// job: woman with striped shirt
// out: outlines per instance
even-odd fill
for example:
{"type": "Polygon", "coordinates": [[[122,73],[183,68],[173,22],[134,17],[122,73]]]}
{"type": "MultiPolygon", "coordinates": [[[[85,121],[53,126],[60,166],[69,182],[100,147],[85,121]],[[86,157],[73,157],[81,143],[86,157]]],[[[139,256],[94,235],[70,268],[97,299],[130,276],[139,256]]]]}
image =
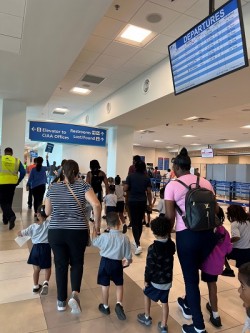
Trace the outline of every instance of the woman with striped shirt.
{"type": "Polygon", "coordinates": [[[46,215],[51,215],[50,225],[48,235],[48,239],[54,255],[57,290],[57,307],[58,311],[65,311],[67,298],[68,270],[70,264],[70,273],[71,285],[72,291],[72,295],[68,303],[72,310],[71,312],[76,314],[81,312],[79,296],[83,272],[84,256],[85,249],[88,241],[88,222],[86,218],[86,199],[93,208],[95,219],[95,228],[98,233],[100,232],[101,206],[93,190],[90,185],[83,181],[78,179],[79,167],[77,163],[73,160],[67,160],[63,167],[64,181],[58,183],[54,183],[49,189],[46,197],[45,206],[46,215]]]}

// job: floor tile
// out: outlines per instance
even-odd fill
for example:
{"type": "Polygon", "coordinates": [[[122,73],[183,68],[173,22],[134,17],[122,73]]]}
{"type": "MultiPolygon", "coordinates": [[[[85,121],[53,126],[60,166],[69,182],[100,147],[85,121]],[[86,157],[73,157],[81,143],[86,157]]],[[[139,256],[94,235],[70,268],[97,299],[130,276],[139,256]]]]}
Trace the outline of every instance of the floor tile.
{"type": "Polygon", "coordinates": [[[32,276],[33,274],[33,269],[32,265],[28,265],[26,261],[17,261],[19,262],[4,263],[0,264],[0,282],[1,280],[14,279],[23,277],[32,276]]]}
{"type": "Polygon", "coordinates": [[[1,327],[0,329],[2,333],[22,333],[35,332],[39,331],[45,333],[47,328],[46,322],[44,316],[42,307],[39,299],[28,300],[19,302],[14,302],[6,304],[0,304],[0,319],[1,327]]]}
{"type": "Polygon", "coordinates": [[[18,246],[18,249],[14,250],[8,250],[0,251],[0,263],[5,263],[12,262],[23,261],[27,260],[29,256],[29,252],[27,248],[21,249],[18,246]]]}

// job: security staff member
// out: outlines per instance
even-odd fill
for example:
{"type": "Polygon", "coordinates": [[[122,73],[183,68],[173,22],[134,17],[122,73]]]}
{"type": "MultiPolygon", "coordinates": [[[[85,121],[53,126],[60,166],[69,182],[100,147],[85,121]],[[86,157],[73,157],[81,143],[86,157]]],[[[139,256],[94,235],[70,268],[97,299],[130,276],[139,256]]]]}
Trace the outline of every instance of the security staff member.
{"type": "Polygon", "coordinates": [[[3,214],[3,223],[7,225],[9,222],[9,231],[15,227],[15,223],[16,217],[14,212],[12,209],[12,204],[16,186],[18,186],[24,177],[26,173],[24,167],[18,158],[13,157],[13,152],[12,148],[7,147],[4,151],[4,155],[0,157],[0,204],[3,214]]]}

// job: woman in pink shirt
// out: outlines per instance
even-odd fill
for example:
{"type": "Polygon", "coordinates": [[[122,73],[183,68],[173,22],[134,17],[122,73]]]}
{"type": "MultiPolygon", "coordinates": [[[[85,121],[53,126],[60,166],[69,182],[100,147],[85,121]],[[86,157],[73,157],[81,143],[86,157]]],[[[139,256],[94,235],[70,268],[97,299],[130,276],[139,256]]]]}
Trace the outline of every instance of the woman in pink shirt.
{"type": "MultiPolygon", "coordinates": [[[[181,308],[183,315],[186,319],[193,319],[193,324],[189,325],[184,324],[182,327],[182,333],[206,333],[200,302],[199,277],[199,268],[204,261],[212,251],[216,243],[215,234],[214,236],[213,230],[199,231],[194,231],[186,228],[181,215],[176,210],[176,203],[185,215],[185,198],[187,190],[182,184],[176,181],[171,181],[166,185],[164,197],[166,208],[166,215],[171,221],[173,227],[176,219],[176,240],[177,252],[181,266],[185,283],[186,293],[185,299],[179,297],[177,301],[180,308],[181,308]]],[[[190,174],[191,160],[185,147],[179,153],[172,161],[173,163],[173,170],[177,178],[178,178],[187,185],[195,184],[198,176],[190,174]]],[[[212,185],[205,178],[200,178],[200,186],[213,191],[212,185]]]]}

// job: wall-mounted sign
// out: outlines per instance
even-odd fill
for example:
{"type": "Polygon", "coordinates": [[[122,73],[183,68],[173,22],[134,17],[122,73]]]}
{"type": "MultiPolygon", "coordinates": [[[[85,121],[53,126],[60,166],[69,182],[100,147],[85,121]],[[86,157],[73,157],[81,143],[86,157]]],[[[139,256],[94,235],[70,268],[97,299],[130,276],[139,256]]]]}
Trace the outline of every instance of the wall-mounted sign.
{"type": "Polygon", "coordinates": [[[73,144],[84,145],[97,146],[106,147],[106,131],[105,129],[89,127],[77,125],[67,124],[48,122],[44,122],[30,121],[29,135],[29,139],[33,141],[52,142],[64,143],[73,144]]]}

